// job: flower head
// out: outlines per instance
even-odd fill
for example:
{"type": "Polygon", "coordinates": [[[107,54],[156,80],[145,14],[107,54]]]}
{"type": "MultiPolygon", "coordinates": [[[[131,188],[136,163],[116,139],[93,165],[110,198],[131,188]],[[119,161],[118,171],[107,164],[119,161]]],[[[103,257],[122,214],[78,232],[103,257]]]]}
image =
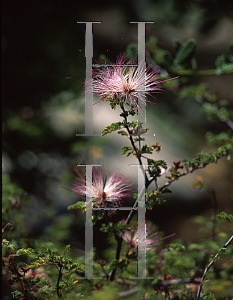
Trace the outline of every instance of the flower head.
{"type": "Polygon", "coordinates": [[[111,102],[124,100],[127,104],[132,105],[135,107],[138,105],[138,102],[145,104],[145,99],[144,94],[148,95],[153,92],[161,91],[161,88],[156,85],[162,81],[157,80],[158,71],[153,71],[149,65],[145,70],[144,62],[140,62],[138,66],[133,65],[134,61],[133,59],[129,60],[124,56],[119,56],[116,61],[116,65],[110,66],[103,66],[99,68],[95,69],[93,81],[88,83],[86,91],[88,92],[92,92],[100,96],[101,101],[109,99],[111,102]]]}
{"type": "Polygon", "coordinates": [[[121,205],[122,198],[131,195],[130,189],[132,185],[127,178],[117,172],[113,172],[109,175],[105,172],[104,174],[100,168],[96,168],[98,169],[93,168],[93,178],[88,180],[93,183],[91,187],[85,185],[87,181],[76,169],[76,171],[80,177],[76,178],[77,182],[72,189],[72,191],[78,194],[83,195],[92,196],[93,198],[94,206],[98,206],[105,207],[110,204],[110,205],[117,206],[121,205]]]}
{"type": "Polygon", "coordinates": [[[143,242],[145,242],[146,250],[156,250],[156,246],[160,240],[173,236],[174,234],[168,236],[163,238],[159,238],[158,236],[158,232],[152,232],[155,231],[151,228],[148,228],[145,224],[141,224],[138,228],[138,232],[136,228],[133,233],[129,231],[125,231],[122,233],[122,237],[127,243],[129,248],[134,251],[137,251],[137,247],[139,248],[138,251],[143,250],[144,246],[143,247],[143,242]],[[145,228],[146,230],[146,240],[145,237],[145,228]]]}

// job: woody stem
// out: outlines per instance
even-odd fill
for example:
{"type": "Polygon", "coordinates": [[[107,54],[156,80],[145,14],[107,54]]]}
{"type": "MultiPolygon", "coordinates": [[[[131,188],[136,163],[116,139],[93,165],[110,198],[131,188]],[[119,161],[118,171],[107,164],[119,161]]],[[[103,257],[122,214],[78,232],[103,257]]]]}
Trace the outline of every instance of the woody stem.
{"type": "MultiPolygon", "coordinates": [[[[123,112],[124,113],[125,125],[124,125],[128,133],[133,150],[134,148],[135,153],[141,167],[143,165],[142,162],[140,155],[135,145],[130,131],[128,126],[127,119],[127,114],[124,108],[123,104],[121,105],[120,105],[123,112]]],[[[122,245],[122,241],[123,241],[122,237],[115,234],[115,238],[117,242],[117,248],[115,258],[117,260],[119,260],[120,256],[121,249],[122,245]]],[[[129,224],[132,218],[135,207],[137,206],[138,200],[141,196],[141,194],[139,194],[137,199],[134,204],[126,220],[126,224],[129,224]]],[[[113,269],[112,269],[108,278],[108,281],[113,281],[117,270],[117,268],[113,269]]],[[[148,180],[147,174],[145,174],[145,188],[147,189],[150,184],[153,181],[148,180]]]]}

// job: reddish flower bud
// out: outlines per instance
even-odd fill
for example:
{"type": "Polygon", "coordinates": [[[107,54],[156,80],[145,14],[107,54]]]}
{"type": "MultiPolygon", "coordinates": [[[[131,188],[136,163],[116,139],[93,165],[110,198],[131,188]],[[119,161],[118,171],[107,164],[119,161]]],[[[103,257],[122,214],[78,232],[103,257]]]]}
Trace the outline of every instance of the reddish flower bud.
{"type": "Polygon", "coordinates": [[[102,288],[103,284],[98,285],[97,283],[94,288],[93,286],[91,289],[94,290],[99,291],[97,290],[102,290],[102,288]]]}
{"type": "Polygon", "coordinates": [[[102,259],[99,261],[98,262],[102,267],[106,265],[108,263],[106,262],[102,259]]]}
{"type": "Polygon", "coordinates": [[[181,161],[177,161],[179,162],[173,162],[173,164],[174,164],[176,169],[182,169],[184,167],[182,163],[181,165],[181,161]]]}

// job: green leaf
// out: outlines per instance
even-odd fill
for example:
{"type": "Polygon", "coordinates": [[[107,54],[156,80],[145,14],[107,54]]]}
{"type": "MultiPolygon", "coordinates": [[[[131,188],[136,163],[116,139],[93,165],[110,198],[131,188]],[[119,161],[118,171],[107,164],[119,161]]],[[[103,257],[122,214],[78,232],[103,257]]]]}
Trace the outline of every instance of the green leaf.
{"type": "Polygon", "coordinates": [[[123,146],[121,151],[121,155],[125,155],[128,151],[132,151],[132,148],[130,147],[125,147],[123,146]]]}
{"type": "Polygon", "coordinates": [[[226,63],[227,59],[226,55],[225,54],[221,54],[223,55],[218,56],[215,61],[215,65],[217,68],[222,66],[222,65],[226,63]]]}
{"type": "Polygon", "coordinates": [[[233,73],[233,63],[225,63],[223,64],[216,69],[216,72],[215,70],[216,75],[220,75],[224,73],[226,74],[229,73],[233,73]]]}
{"type": "Polygon", "coordinates": [[[175,52],[178,52],[179,48],[180,50],[181,44],[177,39],[174,39],[173,43],[175,50],[175,52]]]}
{"type": "Polygon", "coordinates": [[[163,197],[161,192],[157,190],[149,190],[151,191],[147,192],[146,201],[146,207],[148,210],[152,210],[152,208],[156,205],[162,205],[166,203],[166,201],[163,197]]]}
{"type": "Polygon", "coordinates": [[[126,131],[125,130],[121,130],[116,133],[123,135],[121,136],[127,136],[128,135],[126,131]]]}
{"type": "Polygon", "coordinates": [[[164,65],[167,65],[165,66],[170,67],[173,63],[173,59],[171,53],[168,51],[164,51],[163,61],[164,65]]]}
{"type": "Polygon", "coordinates": [[[164,187],[161,192],[164,193],[172,193],[172,190],[170,188],[166,187],[164,187]]]}
{"type": "Polygon", "coordinates": [[[143,145],[141,152],[142,153],[152,154],[152,152],[150,148],[146,145],[143,145]]]}
{"type": "Polygon", "coordinates": [[[106,55],[102,54],[99,56],[99,60],[102,62],[107,63],[105,64],[110,64],[111,63],[109,59],[106,55]]]}
{"type": "Polygon", "coordinates": [[[183,88],[182,89],[179,95],[181,98],[185,98],[190,97],[195,98],[199,96],[203,97],[205,94],[207,89],[207,85],[204,83],[197,85],[192,84],[194,85],[187,86],[183,88]]]}
{"type": "Polygon", "coordinates": [[[141,141],[145,141],[145,138],[144,138],[140,136],[135,138],[134,139],[135,142],[141,141]]]}
{"type": "Polygon", "coordinates": [[[114,131],[121,129],[121,128],[123,124],[122,122],[116,122],[118,123],[113,123],[105,128],[102,133],[102,137],[103,136],[114,131]]]}
{"type": "Polygon", "coordinates": [[[35,251],[31,248],[24,249],[23,247],[23,249],[19,249],[16,253],[17,255],[30,254],[34,255],[35,253],[35,251]]]}
{"type": "Polygon", "coordinates": [[[219,100],[218,104],[220,105],[218,106],[225,107],[229,105],[229,101],[224,99],[220,99],[222,100],[219,100]]]}
{"type": "Polygon", "coordinates": [[[137,44],[133,43],[132,43],[128,45],[126,49],[126,52],[127,56],[129,59],[137,57],[138,49],[138,48],[137,44]]]}
{"type": "Polygon", "coordinates": [[[75,209],[81,209],[79,208],[84,209],[85,205],[86,204],[82,201],[78,201],[77,203],[72,205],[68,206],[68,210],[75,209]]]}
{"type": "Polygon", "coordinates": [[[221,158],[223,156],[230,154],[230,152],[232,149],[232,144],[228,144],[221,147],[215,152],[210,154],[202,152],[196,154],[195,158],[190,161],[188,161],[185,159],[182,160],[183,165],[185,166],[186,170],[188,170],[191,168],[195,169],[199,166],[201,165],[205,166],[209,164],[210,163],[217,163],[217,160],[221,158]]]}
{"type": "Polygon", "coordinates": [[[174,60],[174,65],[177,66],[184,66],[188,64],[186,63],[189,63],[188,66],[191,67],[191,60],[194,56],[194,54],[196,50],[196,44],[195,40],[191,39],[190,39],[180,46],[178,52],[177,50],[176,56],[174,60]]]}
{"type": "Polygon", "coordinates": [[[13,295],[13,298],[19,299],[19,297],[22,297],[20,299],[22,299],[23,295],[23,293],[17,290],[14,291],[10,293],[13,295]]]}
{"type": "Polygon", "coordinates": [[[70,249],[70,245],[66,245],[63,251],[63,256],[67,254],[68,253],[70,249]]]}
{"type": "Polygon", "coordinates": [[[222,212],[216,216],[222,219],[224,219],[232,223],[233,223],[233,215],[225,213],[226,212],[222,212]]]}

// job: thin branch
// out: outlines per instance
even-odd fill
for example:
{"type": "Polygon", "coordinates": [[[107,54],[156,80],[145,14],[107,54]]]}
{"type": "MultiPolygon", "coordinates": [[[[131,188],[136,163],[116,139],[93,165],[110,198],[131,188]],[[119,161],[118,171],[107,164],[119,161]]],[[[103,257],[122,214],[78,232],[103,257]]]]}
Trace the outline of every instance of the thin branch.
{"type": "MultiPolygon", "coordinates": [[[[206,167],[206,166],[211,163],[208,163],[208,164],[204,166],[202,165],[196,166],[185,172],[181,174],[180,174],[166,182],[163,186],[162,186],[157,190],[161,191],[166,187],[170,186],[173,182],[178,180],[179,178],[194,172],[196,170],[202,169],[206,167]]],[[[233,148],[229,150],[229,153],[227,153],[221,156],[219,159],[230,154],[231,153],[233,153],[233,148]]]]}
{"type": "Polygon", "coordinates": [[[181,174],[176,177],[175,177],[167,182],[161,187],[160,186],[159,191],[161,191],[166,187],[170,186],[173,182],[178,180],[179,178],[191,173],[196,170],[204,168],[203,166],[199,166],[194,169],[189,170],[181,174]]]}
{"type": "Polygon", "coordinates": [[[57,293],[58,299],[61,298],[62,298],[62,296],[60,292],[59,293],[60,288],[59,284],[62,277],[62,264],[59,264],[59,273],[57,283],[57,293]]]}
{"type": "MultiPolygon", "coordinates": [[[[115,258],[117,260],[119,260],[120,256],[121,249],[123,240],[122,237],[115,234],[115,238],[117,242],[117,248],[115,258]]],[[[109,281],[113,281],[117,270],[117,268],[113,269],[112,269],[109,275],[108,280],[109,281]]]]}
{"type": "MultiPolygon", "coordinates": [[[[128,224],[129,224],[132,218],[133,214],[134,211],[140,198],[141,198],[144,192],[144,187],[139,194],[138,197],[135,202],[127,218],[125,223],[128,224]]],[[[117,240],[117,248],[115,258],[117,260],[119,260],[120,256],[121,249],[122,245],[122,240],[123,242],[122,236],[115,235],[115,239],[117,240]]],[[[113,281],[114,279],[117,268],[113,269],[112,269],[108,278],[108,281],[113,281]]]]}
{"type": "MultiPolygon", "coordinates": [[[[211,261],[206,267],[202,277],[201,280],[200,285],[198,291],[196,300],[199,300],[202,288],[202,285],[206,274],[211,267],[219,256],[219,252],[218,252],[211,261]]],[[[228,241],[223,245],[221,249],[226,249],[229,245],[233,243],[233,234],[228,241]]]]}
{"type": "MultiPolygon", "coordinates": [[[[32,291],[32,289],[28,282],[25,282],[25,285],[23,282],[21,279],[23,279],[25,277],[25,273],[24,276],[20,274],[20,273],[17,268],[14,262],[14,261],[11,260],[11,256],[10,254],[9,261],[9,267],[13,272],[14,275],[15,273],[17,277],[22,288],[25,299],[28,299],[28,289],[32,291]]],[[[35,296],[32,296],[32,298],[33,300],[36,299],[35,296]]]]}
{"type": "MultiPolygon", "coordinates": [[[[138,152],[133,139],[131,133],[127,124],[127,119],[126,112],[123,105],[121,105],[122,110],[124,114],[125,123],[125,127],[128,133],[131,144],[135,152],[140,165],[141,166],[143,165],[142,162],[141,158],[138,154],[138,152]]],[[[140,198],[141,198],[144,192],[144,188],[143,188],[137,198],[126,220],[126,224],[129,224],[132,218],[133,214],[134,211],[140,198]]],[[[115,238],[117,242],[117,248],[115,258],[117,260],[119,260],[120,256],[121,249],[123,240],[121,236],[115,235],[115,238]]],[[[113,281],[117,270],[117,268],[111,270],[108,279],[108,281],[113,281]]],[[[147,189],[150,184],[153,180],[148,180],[147,174],[145,172],[145,188],[147,189]]]]}
{"type": "Polygon", "coordinates": [[[156,283],[152,284],[152,287],[155,289],[163,287],[166,287],[174,285],[189,284],[198,284],[202,283],[194,278],[192,278],[185,280],[185,281],[181,279],[165,280],[158,280],[156,283]]]}
{"type": "MultiPolygon", "coordinates": [[[[127,123],[127,119],[126,112],[123,105],[121,105],[121,108],[124,114],[124,118],[126,123],[124,124],[126,125],[124,125],[128,133],[131,144],[136,154],[136,156],[138,160],[140,165],[144,165],[142,163],[141,156],[140,156],[134,143],[134,141],[132,137],[132,135],[130,131],[127,123]]],[[[148,181],[147,174],[146,176],[146,181],[148,181]]]]}

